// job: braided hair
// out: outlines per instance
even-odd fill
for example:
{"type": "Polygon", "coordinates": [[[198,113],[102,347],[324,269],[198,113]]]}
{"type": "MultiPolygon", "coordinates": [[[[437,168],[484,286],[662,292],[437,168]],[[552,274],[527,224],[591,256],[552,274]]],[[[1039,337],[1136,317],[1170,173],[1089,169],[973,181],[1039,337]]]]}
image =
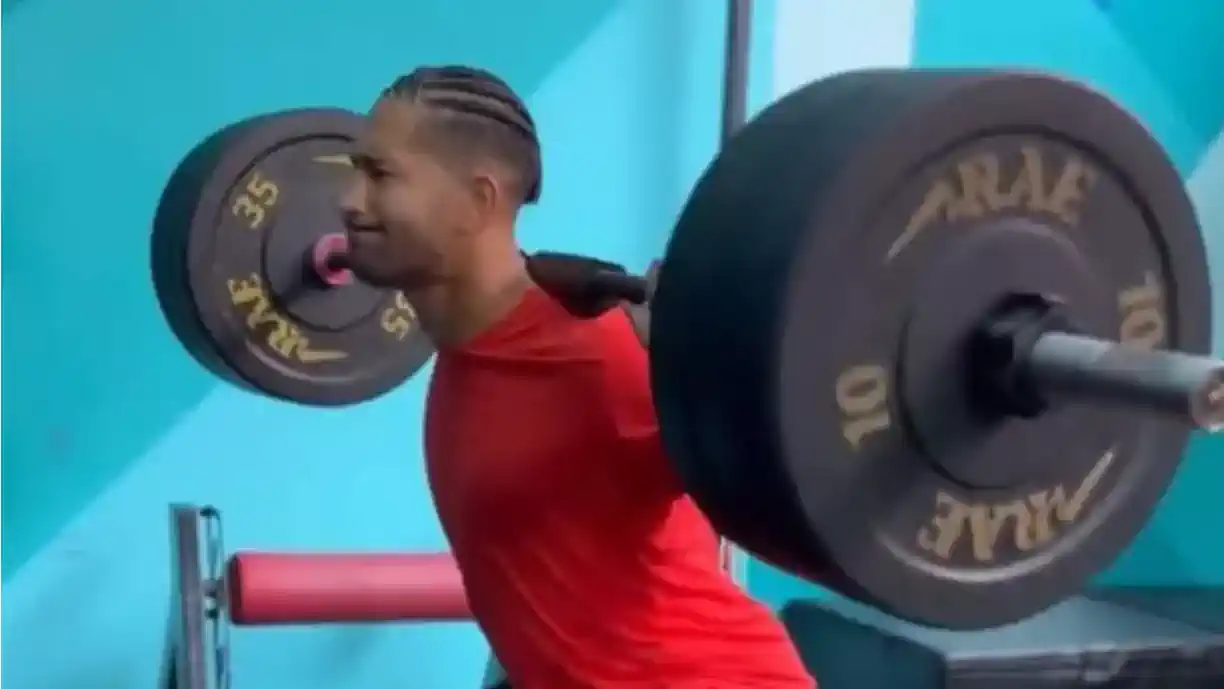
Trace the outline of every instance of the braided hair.
{"type": "Polygon", "coordinates": [[[397,79],[383,91],[382,97],[403,99],[411,103],[427,105],[445,115],[431,121],[430,141],[459,156],[492,155],[515,172],[518,198],[522,203],[533,204],[539,199],[542,175],[539,144],[533,119],[522,101],[503,80],[484,70],[460,66],[421,67],[397,79]]]}

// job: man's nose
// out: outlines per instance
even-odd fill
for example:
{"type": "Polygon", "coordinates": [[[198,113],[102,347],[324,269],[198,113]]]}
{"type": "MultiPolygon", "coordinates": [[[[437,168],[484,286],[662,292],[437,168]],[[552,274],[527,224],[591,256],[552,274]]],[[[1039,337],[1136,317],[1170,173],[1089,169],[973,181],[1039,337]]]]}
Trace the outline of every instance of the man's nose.
{"type": "Polygon", "coordinates": [[[366,193],[367,195],[366,185],[364,179],[357,179],[346,185],[339,198],[339,207],[346,226],[359,226],[372,224],[368,216],[366,193]]]}
{"type": "Polygon", "coordinates": [[[340,209],[346,217],[351,214],[356,214],[364,212],[365,204],[365,197],[364,181],[360,179],[354,179],[344,186],[339,198],[339,203],[340,209]]]}

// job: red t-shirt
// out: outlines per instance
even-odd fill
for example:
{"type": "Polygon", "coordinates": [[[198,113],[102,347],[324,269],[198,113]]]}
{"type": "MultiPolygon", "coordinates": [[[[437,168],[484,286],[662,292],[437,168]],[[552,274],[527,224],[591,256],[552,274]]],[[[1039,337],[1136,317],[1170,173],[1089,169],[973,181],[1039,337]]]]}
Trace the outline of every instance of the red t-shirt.
{"type": "Polygon", "coordinates": [[[682,491],[663,453],[649,389],[647,355],[620,309],[590,321],[572,317],[540,290],[533,287],[510,315],[463,347],[439,353],[430,387],[426,417],[426,453],[429,478],[439,517],[462,573],[469,604],[515,689],[643,687],[809,689],[814,686],[782,626],[768,609],[745,594],[719,565],[718,538],[696,506],[682,491]]]}

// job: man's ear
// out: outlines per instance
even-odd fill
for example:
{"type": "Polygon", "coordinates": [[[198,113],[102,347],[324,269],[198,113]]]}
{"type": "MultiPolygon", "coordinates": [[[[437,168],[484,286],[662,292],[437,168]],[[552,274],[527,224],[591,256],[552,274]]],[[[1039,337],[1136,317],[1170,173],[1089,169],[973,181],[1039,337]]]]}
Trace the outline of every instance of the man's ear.
{"type": "Polygon", "coordinates": [[[473,199],[473,207],[485,217],[491,216],[496,210],[505,192],[496,176],[486,169],[476,169],[473,174],[471,187],[473,199]]]}

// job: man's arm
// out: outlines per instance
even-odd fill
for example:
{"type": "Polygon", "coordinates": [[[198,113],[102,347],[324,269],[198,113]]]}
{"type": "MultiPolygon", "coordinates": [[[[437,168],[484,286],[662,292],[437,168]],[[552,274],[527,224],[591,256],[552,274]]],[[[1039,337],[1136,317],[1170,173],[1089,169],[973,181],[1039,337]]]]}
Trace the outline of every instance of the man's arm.
{"type": "Polygon", "coordinates": [[[601,387],[599,403],[604,407],[617,443],[622,446],[623,465],[630,478],[646,481],[653,477],[666,477],[668,485],[676,484],[675,477],[664,452],[650,386],[648,352],[640,341],[628,315],[620,309],[614,309],[598,318],[601,355],[601,387]]]}
{"type": "Polygon", "coordinates": [[[625,304],[624,308],[627,312],[636,334],[639,340],[643,346],[648,346],[650,337],[650,311],[649,300],[653,298],[658,279],[658,274],[661,267],[661,262],[657,260],[652,262],[645,275],[647,282],[647,304],[625,304]]]}

